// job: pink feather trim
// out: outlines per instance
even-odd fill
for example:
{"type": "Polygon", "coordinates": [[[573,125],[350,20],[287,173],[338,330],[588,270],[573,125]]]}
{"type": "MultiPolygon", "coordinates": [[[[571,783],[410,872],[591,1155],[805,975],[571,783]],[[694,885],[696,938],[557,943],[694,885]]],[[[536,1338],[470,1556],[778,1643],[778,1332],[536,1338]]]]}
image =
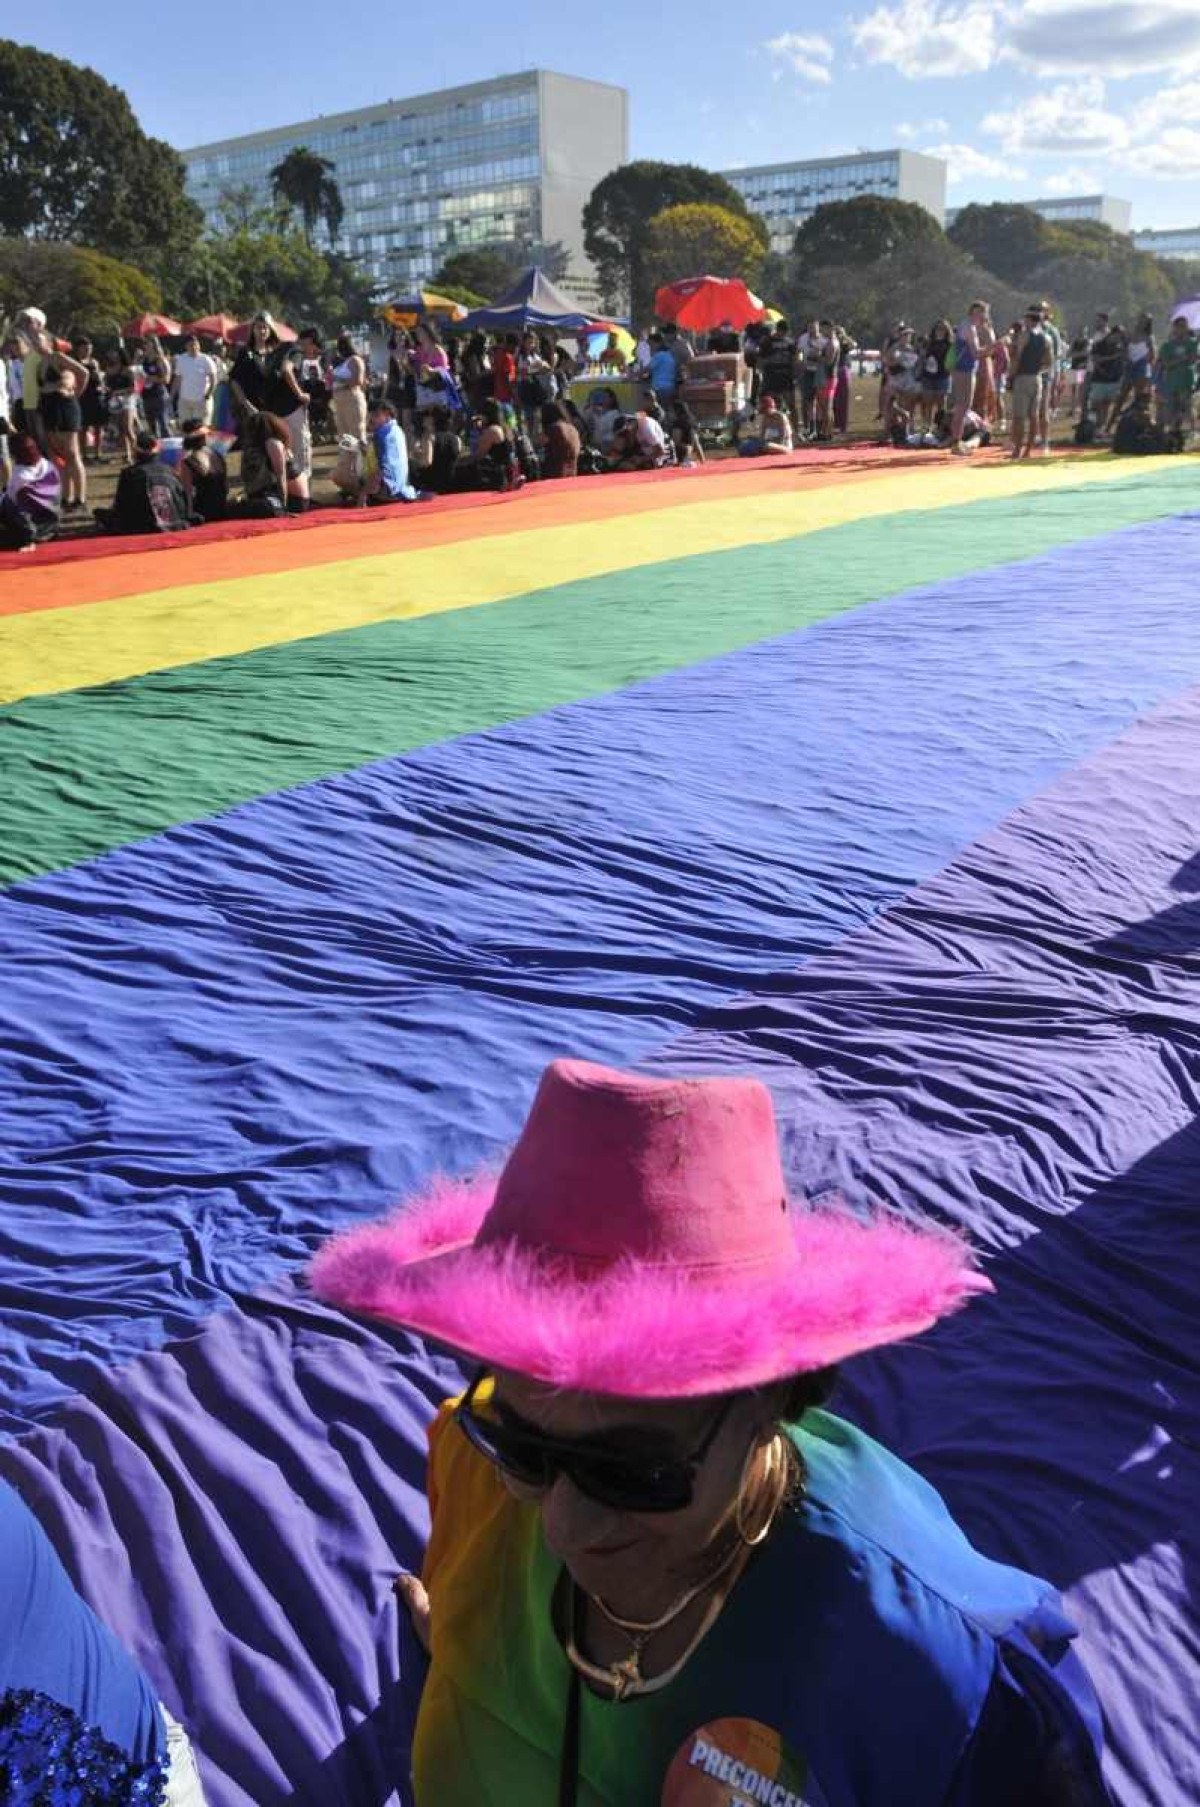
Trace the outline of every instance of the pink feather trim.
{"type": "Polygon", "coordinates": [[[586,1273],[515,1244],[470,1246],[495,1192],[494,1178],[460,1182],[438,1178],[424,1196],[380,1222],[334,1237],[317,1255],[310,1273],[315,1292],[341,1307],[415,1329],[487,1362],[561,1387],[629,1397],[677,1397],[733,1390],[825,1366],[874,1347],[919,1333],[979,1293],[993,1290],[960,1238],[940,1230],[917,1230],[890,1214],[863,1221],[842,1210],[795,1210],[795,1260],[781,1270],[695,1278],[633,1262],[586,1273]]]}

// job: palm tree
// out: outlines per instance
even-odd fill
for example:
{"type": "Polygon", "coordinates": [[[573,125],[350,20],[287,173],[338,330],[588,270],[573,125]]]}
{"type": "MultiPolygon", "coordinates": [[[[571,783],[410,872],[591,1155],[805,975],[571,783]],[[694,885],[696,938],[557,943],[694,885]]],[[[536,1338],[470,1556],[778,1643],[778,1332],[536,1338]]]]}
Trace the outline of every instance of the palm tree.
{"type": "Polygon", "coordinates": [[[311,244],[318,221],[324,220],[330,240],[334,241],[344,216],[344,209],[338,184],[333,173],[336,167],[333,162],[314,153],[303,145],[290,151],[269,173],[274,200],[283,207],[300,213],[306,237],[311,244]]]}

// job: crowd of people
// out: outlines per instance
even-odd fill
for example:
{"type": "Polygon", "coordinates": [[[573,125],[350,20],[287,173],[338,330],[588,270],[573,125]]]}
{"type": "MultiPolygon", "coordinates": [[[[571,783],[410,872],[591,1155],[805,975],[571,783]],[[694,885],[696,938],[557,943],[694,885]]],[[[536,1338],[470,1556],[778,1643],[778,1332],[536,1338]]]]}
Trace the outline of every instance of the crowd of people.
{"type": "Polygon", "coordinates": [[[975,301],[957,327],[942,318],[922,337],[903,321],[896,324],[883,351],[879,414],[885,437],[898,444],[947,447],[959,453],[1008,433],[1012,459],[1048,454],[1055,419],[1074,421],[1073,439],[1080,445],[1110,438],[1115,451],[1183,450],[1193,427],[1194,399],[1200,380],[1200,341],[1184,315],[1175,319],[1161,344],[1156,341],[1152,318],[1141,315],[1129,330],[1107,312],[1098,312],[1091,326],[1068,339],[1056,321],[1052,304],[1044,300],[1031,303],[1021,318],[998,330],[986,301],[975,301]]]}
{"type": "MultiPolygon", "coordinates": [[[[18,316],[0,354],[0,545],[25,550],[54,535],[67,517],[87,518],[89,466],[114,455],[122,467],[112,505],[91,512],[97,532],[156,533],[227,518],[304,512],[313,505],[313,442],[337,447],[329,474],[335,504],[366,507],[467,490],[508,490],[530,481],[704,462],[705,439],[688,395],[696,349],[674,324],[593,342],[535,331],[441,336],[429,321],[391,333],[382,358],[346,331],[328,345],[313,327],[286,341],[268,311],[258,313],[240,345],[188,336],[172,351],[151,333],[135,344],[117,343],[99,360],[88,337],[62,341],[48,331],[44,311],[30,306],[18,316]],[[240,486],[230,483],[229,450],[240,451],[240,486]],[[595,379],[577,400],[575,381],[585,371],[595,379]]],[[[1048,453],[1054,420],[1071,420],[1079,444],[1109,437],[1117,451],[1182,449],[1192,428],[1200,345],[1186,319],[1176,319],[1160,344],[1148,317],[1127,329],[1106,313],[1068,340],[1047,301],[1032,303],[1022,318],[1001,329],[979,300],[956,326],[939,319],[923,334],[897,321],[881,351],[877,417],[882,442],[963,455],[1007,433],[1013,459],[1048,453]]],[[[848,436],[855,362],[861,375],[864,355],[848,331],[832,319],[813,319],[797,334],[779,317],[736,331],[720,326],[701,348],[737,366],[736,402],[720,420],[723,444],[743,457],[779,454],[848,436]]]]}

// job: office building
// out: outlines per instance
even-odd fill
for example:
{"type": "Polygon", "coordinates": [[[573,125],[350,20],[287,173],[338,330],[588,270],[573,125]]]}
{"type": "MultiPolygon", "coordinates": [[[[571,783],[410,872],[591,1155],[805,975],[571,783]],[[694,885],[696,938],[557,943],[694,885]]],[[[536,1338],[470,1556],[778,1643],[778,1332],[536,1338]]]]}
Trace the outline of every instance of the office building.
{"type": "Polygon", "coordinates": [[[628,101],[625,89],[537,70],[287,125],[183,151],[188,190],[211,218],[217,218],[223,194],[248,188],[262,204],[270,201],[270,171],[289,151],[302,146],[331,161],[346,212],[336,244],[394,294],[426,284],[449,252],[493,241],[561,242],[571,254],[571,275],[561,286],[589,299],[595,283],[582,244],[581,210],[596,182],[628,158],[628,101]]]}
{"type": "MultiPolygon", "coordinates": [[[[1132,221],[1132,202],[1111,196],[1099,194],[1083,196],[1051,197],[1038,199],[1006,198],[1004,204],[1027,207],[1050,222],[1096,221],[1119,233],[1129,234],[1132,221]]],[[[956,208],[948,211],[946,223],[951,226],[963,208],[956,208]]]]}
{"type": "Polygon", "coordinates": [[[1200,225],[1189,228],[1159,229],[1148,229],[1133,233],[1133,242],[1136,248],[1165,258],[1192,259],[1200,260],[1200,225]]]}
{"type": "Polygon", "coordinates": [[[1132,223],[1132,202],[1103,194],[1083,196],[1036,199],[1023,203],[1049,221],[1066,222],[1085,220],[1098,222],[1121,234],[1129,234],[1132,223]]]}
{"type": "Polygon", "coordinates": [[[763,217],[768,226],[772,251],[790,252],[797,228],[822,204],[850,199],[866,194],[919,203],[941,223],[944,217],[947,167],[943,161],[904,148],[830,158],[726,170],[724,176],[745,200],[750,210],[763,217]]]}

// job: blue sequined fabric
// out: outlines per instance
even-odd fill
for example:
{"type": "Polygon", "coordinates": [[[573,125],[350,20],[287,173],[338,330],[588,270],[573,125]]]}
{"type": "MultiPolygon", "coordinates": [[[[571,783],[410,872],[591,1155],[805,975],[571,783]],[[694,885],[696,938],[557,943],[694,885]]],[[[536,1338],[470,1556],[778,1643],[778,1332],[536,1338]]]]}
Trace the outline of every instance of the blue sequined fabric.
{"type": "Polygon", "coordinates": [[[41,1693],[30,1690],[12,1690],[0,1698],[0,1799],[6,1807],[165,1807],[167,1767],[166,1760],[139,1765],[71,1710],[41,1693]]]}

